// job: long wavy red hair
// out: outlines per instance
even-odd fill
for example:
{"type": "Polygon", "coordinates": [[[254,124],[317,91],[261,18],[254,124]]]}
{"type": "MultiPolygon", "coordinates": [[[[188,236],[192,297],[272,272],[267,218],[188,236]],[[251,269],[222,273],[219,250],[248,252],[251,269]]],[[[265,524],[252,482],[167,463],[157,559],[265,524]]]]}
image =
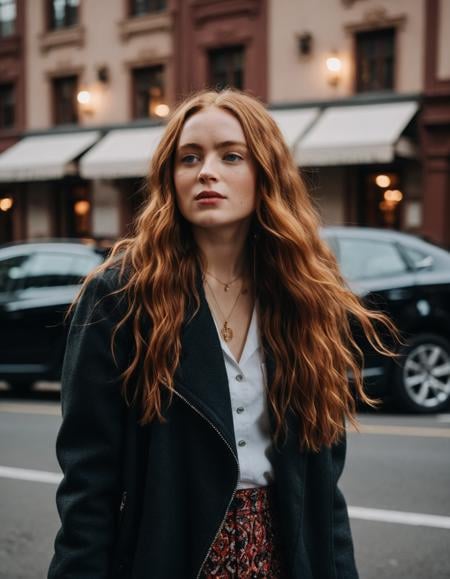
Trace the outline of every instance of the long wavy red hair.
{"type": "Polygon", "coordinates": [[[349,289],[341,276],[334,256],[319,234],[319,221],[290,152],[276,124],[260,102],[247,94],[230,89],[219,92],[207,91],[198,93],[184,101],[172,115],[151,162],[147,201],[136,220],[133,235],[116,243],[110,257],[99,269],[104,271],[120,260],[123,283],[118,291],[127,294],[128,311],[115,330],[131,320],[134,345],[134,357],[123,375],[123,389],[127,401],[141,403],[143,424],[156,419],[163,420],[161,389],[169,389],[171,399],[174,388],[173,377],[181,356],[181,331],[189,304],[199,305],[200,297],[196,288],[197,271],[203,266],[188,225],[177,210],[173,177],[177,143],[186,120],[205,107],[218,107],[234,115],[241,125],[257,171],[257,204],[254,220],[257,236],[252,235],[249,244],[254,244],[254,251],[250,251],[256,296],[259,302],[261,333],[275,364],[273,380],[268,386],[268,399],[276,421],[275,439],[284,432],[285,416],[289,407],[299,418],[299,442],[302,447],[314,450],[337,441],[345,426],[345,416],[355,423],[355,400],[349,380],[351,374],[355,395],[365,403],[374,404],[364,393],[361,374],[362,354],[353,336],[352,322],[356,322],[374,348],[385,355],[391,355],[374,328],[380,323],[395,332],[390,322],[381,314],[368,310],[349,289]],[[149,335],[144,335],[144,318],[149,320],[149,335]]]}

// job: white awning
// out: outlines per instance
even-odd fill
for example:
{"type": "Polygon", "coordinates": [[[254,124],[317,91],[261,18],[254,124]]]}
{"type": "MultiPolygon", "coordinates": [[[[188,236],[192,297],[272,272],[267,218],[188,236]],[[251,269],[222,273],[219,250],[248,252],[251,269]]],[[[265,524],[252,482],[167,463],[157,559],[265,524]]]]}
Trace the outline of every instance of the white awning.
{"type": "Polygon", "coordinates": [[[281,131],[287,144],[290,148],[294,148],[294,146],[316,119],[320,112],[320,108],[306,108],[302,109],[291,109],[269,110],[269,112],[281,131]]]}
{"type": "Polygon", "coordinates": [[[311,129],[301,141],[296,149],[296,160],[299,166],[315,166],[376,163],[392,162],[396,153],[400,155],[406,151],[404,139],[400,142],[400,136],[418,109],[418,103],[411,101],[403,102],[375,104],[365,104],[346,106],[331,106],[325,110],[311,129]]]}
{"type": "Polygon", "coordinates": [[[76,173],[76,167],[73,161],[100,138],[100,132],[96,131],[59,134],[50,134],[26,137],[8,149],[0,155],[0,182],[7,182],[28,181],[54,179],[59,179],[68,174],[76,173]]]}
{"type": "Polygon", "coordinates": [[[142,177],[148,175],[150,160],[166,127],[158,126],[156,127],[118,129],[110,131],[98,144],[81,159],[80,166],[80,172],[83,177],[92,179],[101,178],[109,179],[131,177],[142,177]]]}

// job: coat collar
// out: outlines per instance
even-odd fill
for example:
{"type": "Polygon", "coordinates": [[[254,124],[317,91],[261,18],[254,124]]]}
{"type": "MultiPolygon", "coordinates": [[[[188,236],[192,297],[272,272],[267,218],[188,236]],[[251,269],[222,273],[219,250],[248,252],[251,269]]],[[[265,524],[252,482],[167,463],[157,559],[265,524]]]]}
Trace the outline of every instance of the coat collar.
{"type": "Polygon", "coordinates": [[[214,321],[205,296],[201,273],[197,274],[197,289],[200,299],[200,307],[193,318],[187,316],[182,333],[182,354],[179,366],[175,375],[175,389],[180,394],[202,414],[221,434],[237,457],[229,387],[221,345],[214,321]]]}

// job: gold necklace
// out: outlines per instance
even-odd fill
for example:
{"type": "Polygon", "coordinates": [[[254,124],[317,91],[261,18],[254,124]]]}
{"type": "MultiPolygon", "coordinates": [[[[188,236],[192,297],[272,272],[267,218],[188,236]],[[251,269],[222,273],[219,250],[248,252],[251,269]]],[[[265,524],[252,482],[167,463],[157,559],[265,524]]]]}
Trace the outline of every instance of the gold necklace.
{"type": "Polygon", "coordinates": [[[228,316],[225,316],[211,287],[206,278],[204,278],[207,286],[210,291],[213,298],[224,320],[223,326],[220,331],[221,335],[225,342],[229,342],[233,339],[234,333],[232,329],[228,324],[228,320],[229,320],[236,306],[241,295],[247,291],[243,287],[238,294],[232,307],[230,312],[229,312],[228,316]]]}
{"type": "Polygon", "coordinates": [[[227,292],[232,284],[238,280],[242,276],[238,276],[227,283],[223,282],[210,272],[206,271],[205,273],[208,275],[209,275],[217,281],[222,285],[224,286],[224,291],[227,292]]]}

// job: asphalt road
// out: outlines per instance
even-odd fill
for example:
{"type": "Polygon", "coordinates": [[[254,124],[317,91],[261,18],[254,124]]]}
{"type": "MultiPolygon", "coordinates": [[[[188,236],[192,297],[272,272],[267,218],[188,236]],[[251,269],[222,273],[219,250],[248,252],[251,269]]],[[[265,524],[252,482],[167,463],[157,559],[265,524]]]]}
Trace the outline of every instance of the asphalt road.
{"type": "MultiPolygon", "coordinates": [[[[401,416],[385,413],[360,413],[361,433],[349,432],[347,465],[341,484],[349,505],[357,560],[362,579],[449,579],[450,572],[450,414],[428,417],[401,416]]],[[[52,551],[52,542],[59,524],[54,499],[59,470],[54,453],[55,438],[60,422],[59,405],[55,394],[44,390],[26,398],[18,399],[0,388],[0,579],[38,579],[44,577],[52,551]]]]}

